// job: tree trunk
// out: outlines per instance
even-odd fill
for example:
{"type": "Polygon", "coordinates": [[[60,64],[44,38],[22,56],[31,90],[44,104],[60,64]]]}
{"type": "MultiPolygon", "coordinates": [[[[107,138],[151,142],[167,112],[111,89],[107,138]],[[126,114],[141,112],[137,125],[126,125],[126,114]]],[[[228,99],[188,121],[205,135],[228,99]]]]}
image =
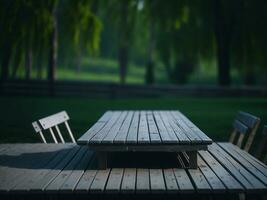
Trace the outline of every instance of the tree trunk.
{"type": "Polygon", "coordinates": [[[42,79],[43,75],[42,71],[43,67],[43,61],[42,57],[43,59],[42,55],[39,54],[38,57],[38,59],[36,63],[38,65],[36,66],[37,72],[37,79],[42,79]]]}
{"type": "Polygon", "coordinates": [[[128,22],[128,11],[129,13],[128,7],[129,1],[122,1],[120,9],[120,23],[119,27],[120,27],[119,37],[119,41],[118,58],[119,64],[120,82],[121,84],[125,84],[126,80],[127,70],[128,63],[129,43],[130,38],[129,37],[129,26],[131,26],[128,22]]]}
{"type": "Polygon", "coordinates": [[[11,46],[10,46],[11,44],[9,40],[7,39],[3,46],[4,51],[3,52],[1,60],[1,81],[4,81],[8,79],[9,69],[8,71],[11,55],[11,46]]]}
{"type": "Polygon", "coordinates": [[[81,65],[82,55],[80,49],[78,49],[76,53],[75,60],[74,59],[76,71],[78,73],[82,72],[81,71],[81,65]]]}
{"type": "Polygon", "coordinates": [[[36,62],[37,78],[38,79],[42,79],[42,75],[43,75],[42,71],[43,67],[43,49],[44,51],[43,47],[44,49],[43,45],[43,41],[41,41],[39,48],[36,62]]]}
{"type": "Polygon", "coordinates": [[[226,42],[222,39],[217,39],[217,56],[218,74],[218,81],[220,85],[230,85],[231,81],[230,76],[230,51],[229,44],[226,42]]]}
{"type": "Polygon", "coordinates": [[[28,46],[26,49],[25,56],[25,79],[28,80],[30,79],[32,68],[32,51],[31,47],[28,46]]]}
{"type": "Polygon", "coordinates": [[[146,84],[153,84],[155,82],[154,73],[154,64],[151,60],[151,62],[148,62],[146,68],[146,74],[145,76],[146,84]]]}
{"type": "Polygon", "coordinates": [[[215,0],[217,1],[213,1],[214,5],[214,29],[217,47],[216,51],[217,55],[218,75],[218,79],[219,85],[230,85],[231,81],[230,72],[230,35],[232,34],[226,22],[225,21],[225,17],[223,13],[222,2],[221,0],[215,0]]]}
{"type": "Polygon", "coordinates": [[[120,68],[119,66],[120,72],[120,82],[121,84],[125,84],[126,80],[127,69],[128,61],[128,47],[126,46],[122,47],[120,47],[119,50],[119,64],[120,68]]]}
{"type": "Polygon", "coordinates": [[[49,53],[49,57],[48,74],[47,72],[49,84],[50,90],[50,95],[53,96],[54,96],[55,93],[54,88],[54,83],[56,74],[57,56],[58,39],[58,35],[57,16],[57,5],[55,2],[52,13],[53,17],[52,32],[51,30],[50,37],[49,53]]]}
{"type": "Polygon", "coordinates": [[[20,42],[17,46],[14,59],[12,74],[12,77],[13,79],[16,78],[17,71],[21,62],[22,55],[20,54],[22,53],[20,47],[21,43],[20,42]]]}
{"type": "Polygon", "coordinates": [[[155,30],[153,22],[150,22],[149,33],[149,38],[148,55],[147,62],[145,80],[146,84],[154,84],[155,80],[154,73],[154,66],[153,57],[153,53],[155,46],[155,30]]]}
{"type": "Polygon", "coordinates": [[[249,37],[248,33],[243,33],[246,34],[246,43],[244,44],[243,51],[244,51],[243,56],[243,62],[245,69],[245,77],[244,81],[246,85],[251,85],[255,84],[256,80],[255,81],[254,70],[254,65],[252,61],[253,50],[252,49],[252,42],[250,36],[249,37]]]}
{"type": "Polygon", "coordinates": [[[243,57],[242,67],[244,67],[244,83],[247,85],[252,85],[255,83],[254,68],[252,60],[253,54],[253,45],[252,38],[248,29],[246,21],[250,19],[247,19],[246,10],[246,5],[245,1],[242,1],[241,4],[240,14],[242,30],[240,37],[241,37],[242,45],[242,59],[243,57]]]}

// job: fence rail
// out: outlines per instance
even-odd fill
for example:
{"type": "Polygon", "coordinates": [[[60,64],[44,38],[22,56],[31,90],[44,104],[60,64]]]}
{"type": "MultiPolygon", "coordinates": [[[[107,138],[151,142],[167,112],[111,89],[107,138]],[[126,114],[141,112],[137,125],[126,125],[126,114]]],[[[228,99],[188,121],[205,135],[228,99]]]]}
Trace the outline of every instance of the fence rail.
{"type": "Polygon", "coordinates": [[[267,87],[259,87],[237,86],[233,87],[209,86],[185,86],[163,85],[139,85],[131,84],[123,85],[116,83],[105,83],[82,81],[70,81],[56,80],[54,83],[52,88],[48,81],[40,80],[31,80],[27,81],[23,80],[7,80],[9,81],[2,82],[0,88],[0,94],[9,96],[13,95],[34,96],[82,96],[95,98],[99,98],[103,97],[107,98],[138,97],[168,97],[191,96],[201,96],[224,97],[222,96],[237,97],[241,96],[246,97],[267,97],[267,87]]]}

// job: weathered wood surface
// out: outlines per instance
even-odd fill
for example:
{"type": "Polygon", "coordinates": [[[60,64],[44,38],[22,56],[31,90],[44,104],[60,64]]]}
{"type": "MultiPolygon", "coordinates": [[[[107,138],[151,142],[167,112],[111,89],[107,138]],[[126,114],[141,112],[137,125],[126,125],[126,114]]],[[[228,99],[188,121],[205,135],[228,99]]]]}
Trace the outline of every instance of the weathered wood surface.
{"type": "MultiPolygon", "coordinates": [[[[166,146],[175,144],[176,146],[183,145],[208,145],[212,143],[212,140],[206,135],[179,111],[144,111],[107,111],[82,137],[78,139],[78,144],[86,144],[93,147],[95,151],[99,145],[109,145],[110,152],[114,146],[118,147],[136,145],[136,147],[146,145],[162,145],[166,146]]],[[[125,148],[121,150],[125,152],[125,148]]]]}
{"type": "Polygon", "coordinates": [[[255,135],[260,122],[260,119],[257,117],[251,114],[245,112],[239,111],[237,114],[236,118],[233,123],[233,127],[234,129],[230,137],[229,142],[233,143],[234,144],[248,152],[249,151],[254,139],[254,137],[255,135]],[[244,136],[247,135],[246,137],[244,136]]]}
{"type": "Polygon", "coordinates": [[[223,193],[251,193],[266,194],[267,190],[267,166],[246,152],[229,143],[214,143],[208,147],[208,151],[199,151],[198,155],[198,169],[163,168],[156,169],[140,168],[114,168],[103,170],[97,170],[94,168],[96,160],[94,154],[85,147],[72,144],[0,144],[0,195],[19,194],[44,194],[48,195],[69,194],[74,193],[77,198],[79,194],[89,196],[98,193],[171,193],[191,193],[198,194],[202,193],[206,194],[223,193]]]}

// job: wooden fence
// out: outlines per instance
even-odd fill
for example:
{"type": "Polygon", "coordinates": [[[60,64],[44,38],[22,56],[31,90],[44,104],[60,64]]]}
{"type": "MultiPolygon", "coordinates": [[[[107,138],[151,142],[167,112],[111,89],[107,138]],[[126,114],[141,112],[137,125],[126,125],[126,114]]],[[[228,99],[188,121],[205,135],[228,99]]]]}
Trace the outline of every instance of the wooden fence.
{"type": "Polygon", "coordinates": [[[192,96],[201,96],[222,97],[226,96],[233,97],[267,97],[267,87],[249,87],[245,86],[233,87],[207,86],[185,86],[163,85],[143,85],[131,84],[123,85],[116,83],[105,83],[82,81],[64,81],[59,80],[54,82],[53,87],[47,81],[41,80],[31,80],[27,81],[23,80],[7,80],[9,81],[2,82],[0,86],[0,95],[11,96],[11,95],[34,96],[82,96],[94,98],[111,98],[144,97],[169,97],[192,96]]]}

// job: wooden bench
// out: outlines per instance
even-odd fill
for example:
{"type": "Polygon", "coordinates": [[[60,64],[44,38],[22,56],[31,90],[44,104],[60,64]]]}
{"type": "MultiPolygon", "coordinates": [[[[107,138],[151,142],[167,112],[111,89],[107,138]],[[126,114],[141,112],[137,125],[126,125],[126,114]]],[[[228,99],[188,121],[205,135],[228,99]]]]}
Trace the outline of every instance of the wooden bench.
{"type": "Polygon", "coordinates": [[[229,142],[233,143],[234,144],[248,152],[253,142],[253,140],[257,130],[260,123],[260,119],[257,117],[248,113],[239,111],[236,117],[236,118],[233,123],[233,127],[234,129],[230,137],[229,142]],[[244,140],[244,139],[247,134],[246,141],[245,143],[244,140]]]}
{"type": "Polygon", "coordinates": [[[158,195],[163,195],[164,199],[169,195],[173,195],[171,199],[190,199],[198,197],[194,199],[202,199],[200,195],[219,195],[220,199],[229,199],[227,195],[237,195],[241,193],[253,195],[253,199],[257,199],[258,195],[262,195],[267,193],[267,166],[245,151],[230,143],[214,143],[208,146],[208,151],[199,151],[197,155],[199,160],[197,169],[165,168],[109,168],[105,170],[99,170],[94,168],[95,164],[94,153],[86,147],[73,144],[0,144],[0,199],[26,199],[83,199],[98,199],[104,195],[110,199],[114,195],[114,199],[123,199],[138,195],[158,195]],[[187,195],[186,198],[181,198],[181,195],[187,195]]]}

